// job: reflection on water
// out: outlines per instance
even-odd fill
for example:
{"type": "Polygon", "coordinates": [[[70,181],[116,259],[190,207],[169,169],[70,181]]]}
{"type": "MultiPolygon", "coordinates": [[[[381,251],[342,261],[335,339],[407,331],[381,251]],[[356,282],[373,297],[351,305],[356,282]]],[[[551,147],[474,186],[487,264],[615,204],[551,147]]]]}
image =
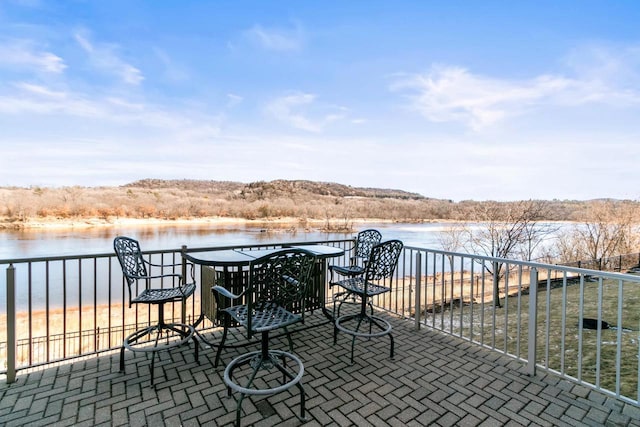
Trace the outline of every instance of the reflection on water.
{"type": "MultiPolygon", "coordinates": [[[[210,226],[202,225],[99,227],[59,230],[35,230],[1,231],[2,239],[0,246],[0,259],[10,259],[51,256],[113,253],[112,242],[117,235],[127,235],[139,240],[144,250],[176,249],[184,245],[192,247],[226,246],[248,244],[261,244],[296,241],[322,241],[349,238],[355,233],[328,233],[298,229],[289,225],[251,223],[253,224],[234,224],[210,226]]],[[[448,225],[436,223],[430,224],[399,224],[377,223],[363,225],[358,229],[377,228],[383,233],[383,239],[400,239],[407,245],[416,245],[439,249],[438,236],[448,225]]]]}
{"type": "MultiPolygon", "coordinates": [[[[3,238],[0,244],[0,259],[7,260],[56,256],[72,256],[106,254],[113,255],[113,239],[119,235],[127,235],[140,241],[143,250],[179,250],[183,244],[191,248],[293,242],[339,240],[353,237],[355,233],[327,233],[293,228],[289,225],[259,224],[229,224],[212,226],[202,225],[102,227],[58,230],[38,230],[4,231],[0,233],[3,238]]],[[[31,294],[34,310],[43,309],[47,303],[50,307],[76,307],[92,301],[105,302],[109,300],[109,289],[112,295],[126,301],[121,273],[115,261],[115,268],[109,269],[108,258],[100,258],[95,261],[89,259],[50,263],[37,262],[28,268],[26,263],[16,263],[17,303],[19,310],[26,309],[31,294]],[[82,283],[82,292],[74,285],[62,290],[63,277],[71,284],[82,283]],[[110,270],[111,277],[105,275],[110,270]]],[[[399,239],[408,245],[435,248],[439,248],[438,235],[443,229],[441,225],[435,224],[418,225],[377,223],[360,226],[357,231],[367,228],[375,228],[381,231],[384,240],[399,239]]],[[[5,294],[0,292],[0,314],[5,310],[5,294]]],[[[6,287],[6,277],[3,273],[0,277],[0,287],[6,287]]]]}
{"type": "MultiPolygon", "coordinates": [[[[67,255],[71,256],[105,254],[113,255],[113,239],[119,235],[127,235],[139,240],[143,250],[179,250],[183,244],[191,248],[294,242],[339,240],[353,237],[356,233],[325,233],[269,224],[234,224],[210,226],[200,225],[104,227],[87,228],[67,230],[33,230],[0,232],[3,238],[0,244],[0,260],[7,260],[67,255]]],[[[79,299],[106,301],[109,288],[116,295],[124,295],[121,273],[117,266],[111,270],[111,278],[101,272],[109,271],[108,258],[97,259],[95,268],[91,259],[66,261],[62,263],[35,263],[27,269],[27,263],[16,263],[17,305],[22,308],[26,306],[29,294],[33,296],[34,307],[42,307],[46,298],[50,298],[51,307],[62,305],[62,295],[66,295],[67,306],[81,305],[79,299]],[[83,289],[81,294],[75,289],[68,289],[60,293],[63,275],[71,283],[98,283],[94,289],[83,289]],[[47,277],[50,277],[50,289],[46,289],[47,277]],[[94,280],[93,274],[99,276],[94,280]]],[[[359,226],[357,231],[367,228],[376,228],[383,234],[383,240],[400,239],[405,245],[431,249],[443,249],[439,239],[453,225],[440,223],[414,224],[370,223],[359,226]]],[[[0,291],[0,314],[5,308],[5,293],[0,291]]],[[[6,274],[0,274],[0,288],[6,288],[6,274]]]]}

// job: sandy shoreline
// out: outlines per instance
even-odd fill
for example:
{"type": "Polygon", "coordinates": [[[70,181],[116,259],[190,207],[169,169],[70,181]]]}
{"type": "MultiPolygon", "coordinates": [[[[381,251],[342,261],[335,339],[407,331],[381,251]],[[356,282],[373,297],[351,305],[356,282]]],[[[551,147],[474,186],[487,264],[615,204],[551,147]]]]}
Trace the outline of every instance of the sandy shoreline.
{"type": "MultiPolygon", "coordinates": [[[[160,227],[164,226],[199,225],[217,226],[238,225],[267,225],[279,227],[322,228],[328,224],[333,228],[338,228],[345,223],[344,219],[330,219],[271,218],[252,220],[241,218],[217,217],[171,219],[147,218],[111,218],[107,219],[99,218],[55,218],[51,217],[21,222],[8,222],[0,219],[0,230],[11,230],[78,229],[100,227],[142,227],[149,226],[160,227]]],[[[359,219],[347,221],[351,225],[371,223],[392,223],[393,221],[385,219],[359,219]]]]}

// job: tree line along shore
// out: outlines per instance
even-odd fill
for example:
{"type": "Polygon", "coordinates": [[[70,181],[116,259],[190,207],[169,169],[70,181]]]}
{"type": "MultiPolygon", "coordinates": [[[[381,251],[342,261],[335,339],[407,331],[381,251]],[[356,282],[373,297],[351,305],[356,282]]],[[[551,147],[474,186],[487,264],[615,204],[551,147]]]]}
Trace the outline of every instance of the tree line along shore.
{"type": "MultiPolygon", "coordinates": [[[[0,187],[0,227],[13,229],[26,228],[34,224],[91,220],[105,224],[126,219],[168,221],[205,219],[209,218],[276,221],[285,219],[305,228],[310,223],[320,224],[321,228],[350,229],[355,221],[372,220],[403,222],[456,221],[481,221],[489,210],[498,219],[508,220],[512,211],[528,201],[497,202],[493,201],[458,201],[432,198],[400,190],[352,187],[340,184],[297,180],[262,181],[250,183],[219,181],[147,179],[116,187],[0,187]]],[[[537,221],[588,221],[594,206],[602,204],[603,200],[578,201],[574,200],[538,200],[537,221]]],[[[610,204],[614,204],[618,210],[627,210],[637,215],[640,202],[630,200],[605,200],[610,204]]]]}

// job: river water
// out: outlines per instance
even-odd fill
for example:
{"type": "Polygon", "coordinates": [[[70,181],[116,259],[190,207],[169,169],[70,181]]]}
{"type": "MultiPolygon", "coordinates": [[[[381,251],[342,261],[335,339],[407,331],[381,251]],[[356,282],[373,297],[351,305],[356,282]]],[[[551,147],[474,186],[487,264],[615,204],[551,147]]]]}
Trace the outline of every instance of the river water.
{"type": "MultiPolygon", "coordinates": [[[[183,244],[191,248],[256,244],[265,245],[276,243],[337,240],[351,238],[359,231],[368,228],[378,229],[383,234],[383,240],[399,239],[406,245],[431,249],[442,249],[441,236],[456,225],[451,223],[425,223],[421,224],[395,223],[367,223],[358,225],[353,233],[326,233],[318,231],[302,231],[286,227],[278,228],[273,224],[226,224],[213,226],[205,224],[175,225],[121,226],[82,228],[59,230],[54,229],[40,230],[0,231],[0,258],[6,266],[8,260],[61,256],[79,256],[103,254],[113,254],[113,238],[119,235],[130,236],[140,241],[143,250],[179,250],[183,244]]],[[[44,271],[44,263],[34,264],[33,271],[27,271],[23,262],[16,270],[16,281],[18,285],[17,305],[22,308],[26,306],[28,293],[25,288],[29,274],[33,274],[32,291],[35,305],[42,305],[45,292],[45,275],[50,275],[53,286],[60,281],[63,273],[60,264],[51,264],[48,272],[44,271]]],[[[108,289],[107,283],[119,283],[99,275],[99,292],[108,289]]],[[[92,269],[86,262],[82,274],[87,276],[85,282],[92,283],[92,269]]],[[[68,264],[67,278],[76,277],[78,273],[76,264],[68,264]]],[[[79,291],[69,288],[66,292],[68,301],[75,301],[79,291]]],[[[0,292],[0,314],[5,310],[5,292],[0,292]]],[[[5,274],[0,274],[0,289],[6,288],[5,274]]],[[[90,297],[93,291],[85,290],[82,298],[90,297]]],[[[113,275],[118,276],[119,272],[114,270],[113,275]]],[[[60,301],[51,304],[61,305],[60,301]]]]}
{"type": "MultiPolygon", "coordinates": [[[[356,233],[326,233],[318,231],[302,231],[289,228],[278,228],[249,224],[227,224],[214,226],[199,224],[192,225],[130,226],[96,227],[59,230],[25,230],[0,232],[0,260],[67,255],[80,255],[109,253],[113,252],[112,242],[115,236],[122,235],[133,237],[140,241],[143,250],[176,249],[186,244],[189,248],[249,244],[262,244],[297,241],[321,241],[350,238],[356,233]]],[[[356,232],[368,228],[377,228],[383,235],[383,240],[400,239],[405,245],[440,249],[439,236],[452,224],[446,223],[406,224],[401,223],[369,223],[357,227],[356,232]]]]}
{"type": "MultiPolygon", "coordinates": [[[[326,233],[318,231],[302,231],[284,227],[280,229],[273,224],[226,224],[213,226],[204,224],[179,225],[119,226],[66,229],[0,231],[0,260],[9,260],[61,256],[77,256],[103,254],[113,254],[113,239],[119,235],[130,236],[140,241],[143,250],[164,250],[179,249],[183,244],[191,248],[253,244],[266,245],[272,243],[322,241],[352,238],[358,231],[368,228],[377,228],[383,235],[383,240],[400,239],[406,245],[440,249],[438,236],[451,225],[442,223],[412,224],[368,223],[359,227],[352,233],[326,233]]],[[[31,273],[21,263],[16,270],[16,280],[18,284],[17,305],[21,310],[26,308],[29,294],[26,290],[28,274],[33,274],[33,303],[36,308],[44,305],[45,286],[44,275],[50,275],[53,288],[51,306],[62,306],[62,301],[56,287],[62,277],[61,264],[51,264],[49,273],[44,271],[44,263],[37,263],[31,273]]],[[[78,290],[72,287],[65,291],[67,300],[73,305],[78,297],[78,290]]],[[[76,264],[69,264],[66,274],[71,281],[76,280],[78,274],[76,264]]],[[[85,264],[86,283],[91,283],[92,270],[89,262],[85,264]]],[[[108,279],[100,275],[98,290],[108,289],[108,279]]],[[[0,291],[0,315],[5,311],[5,293],[0,291]]],[[[83,298],[91,298],[93,290],[83,290],[83,298]]],[[[0,288],[4,290],[6,283],[3,273],[0,277],[0,288]]],[[[118,286],[119,280],[111,280],[112,284],[118,286]]],[[[103,295],[97,296],[98,300],[106,299],[103,295]]],[[[113,271],[114,276],[120,275],[119,271],[113,271]]]]}

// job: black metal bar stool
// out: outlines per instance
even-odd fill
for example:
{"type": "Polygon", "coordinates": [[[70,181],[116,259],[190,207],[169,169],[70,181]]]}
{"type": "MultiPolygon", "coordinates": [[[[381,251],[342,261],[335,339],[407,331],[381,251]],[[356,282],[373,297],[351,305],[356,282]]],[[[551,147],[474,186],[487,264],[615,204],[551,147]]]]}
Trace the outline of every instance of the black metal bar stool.
{"type": "Polygon", "coordinates": [[[300,393],[300,420],[305,421],[305,392],[301,381],[304,371],[303,361],[293,353],[293,343],[287,326],[304,321],[304,298],[316,260],[314,253],[305,250],[288,248],[258,258],[250,264],[247,287],[237,296],[222,286],[213,286],[212,291],[233,300],[245,300],[241,305],[233,305],[222,310],[225,315],[223,338],[218,348],[218,356],[224,345],[231,319],[246,328],[248,338],[255,334],[261,334],[261,349],[236,357],[225,367],[224,380],[230,397],[234,391],[241,393],[236,407],[236,425],[240,425],[242,403],[245,396],[268,395],[276,394],[296,386],[300,393]],[[284,327],[289,346],[289,352],[269,349],[269,332],[284,327]],[[273,379],[269,374],[273,370],[283,378],[276,386],[271,386],[273,379]],[[293,310],[302,314],[292,314],[293,310]]]}
{"type": "Polygon", "coordinates": [[[400,240],[392,240],[375,245],[371,250],[369,259],[365,266],[363,274],[333,283],[343,288],[348,294],[358,297],[360,301],[360,311],[355,314],[337,316],[334,320],[334,344],[336,343],[339,331],[352,336],[351,355],[351,363],[353,363],[355,341],[357,337],[371,338],[388,335],[390,339],[390,358],[394,357],[394,342],[392,334],[392,328],[389,322],[382,318],[373,314],[373,310],[370,300],[373,296],[391,291],[393,276],[403,244],[400,240]],[[368,326],[368,332],[360,329],[363,324],[368,326]],[[371,313],[367,314],[367,306],[371,307],[371,313]],[[372,330],[375,325],[377,330],[372,330]]]}
{"type": "Polygon", "coordinates": [[[150,267],[166,268],[180,265],[153,264],[143,258],[138,241],[128,237],[119,236],[114,239],[114,249],[122,268],[123,274],[128,284],[129,298],[129,308],[134,304],[156,305],[158,309],[158,318],[157,323],[136,331],[125,338],[121,347],[120,362],[120,371],[124,373],[124,355],[125,349],[135,352],[151,353],[151,386],[154,386],[154,378],[155,356],[157,352],[170,349],[185,344],[192,339],[195,347],[195,359],[198,360],[198,353],[199,347],[193,326],[185,324],[185,300],[194,293],[196,287],[195,283],[183,284],[181,274],[169,274],[149,275],[150,267]],[[165,322],[164,311],[164,304],[173,302],[182,302],[182,323],[169,322],[165,322]],[[151,282],[169,279],[172,283],[172,287],[151,287],[151,282]],[[140,292],[137,285],[140,281],[144,283],[144,287],[140,292]],[[136,289],[137,294],[134,298],[132,287],[136,289]],[[154,345],[144,345],[152,341],[154,345]],[[173,287],[176,280],[179,285],[173,287]],[[164,344],[159,340],[166,339],[164,344]]]}

